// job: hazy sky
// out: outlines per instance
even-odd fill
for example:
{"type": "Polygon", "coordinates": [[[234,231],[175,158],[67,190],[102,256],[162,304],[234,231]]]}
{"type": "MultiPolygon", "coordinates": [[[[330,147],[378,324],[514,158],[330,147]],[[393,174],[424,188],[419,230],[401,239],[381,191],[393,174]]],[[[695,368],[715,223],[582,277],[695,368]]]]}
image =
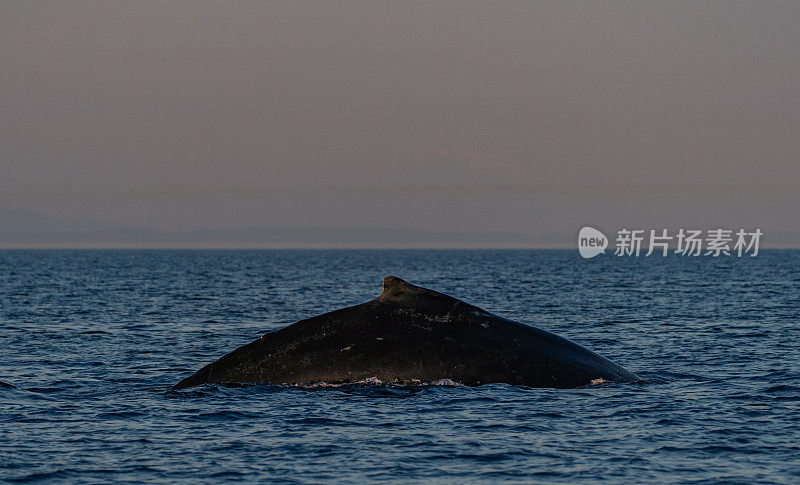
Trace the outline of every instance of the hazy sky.
{"type": "Polygon", "coordinates": [[[1,233],[80,228],[130,228],[159,231],[236,230],[260,228],[371,229],[516,234],[535,242],[575,234],[580,226],[660,228],[698,226],[758,227],[776,234],[800,232],[800,2],[705,1],[669,2],[548,2],[13,2],[0,2],[0,211],[1,233]],[[24,226],[27,215],[43,224],[39,229],[24,226]]]}

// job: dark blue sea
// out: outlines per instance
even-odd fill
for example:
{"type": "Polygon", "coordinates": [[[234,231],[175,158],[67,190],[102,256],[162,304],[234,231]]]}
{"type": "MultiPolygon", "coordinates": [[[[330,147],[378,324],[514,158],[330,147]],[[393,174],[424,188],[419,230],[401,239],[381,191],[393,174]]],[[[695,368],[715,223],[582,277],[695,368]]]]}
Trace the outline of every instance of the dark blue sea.
{"type": "Polygon", "coordinates": [[[763,251],[756,257],[616,257],[609,254],[585,261],[574,251],[463,250],[291,250],[233,251],[0,250],[0,481],[58,483],[237,482],[433,482],[800,483],[800,251],[763,251]],[[169,387],[205,364],[267,332],[310,316],[373,299],[388,273],[456,297],[497,314],[552,331],[588,347],[641,375],[643,383],[605,384],[571,390],[502,386],[429,385],[399,386],[372,384],[304,387],[261,384],[226,387],[214,385],[174,392],[169,387]]]}

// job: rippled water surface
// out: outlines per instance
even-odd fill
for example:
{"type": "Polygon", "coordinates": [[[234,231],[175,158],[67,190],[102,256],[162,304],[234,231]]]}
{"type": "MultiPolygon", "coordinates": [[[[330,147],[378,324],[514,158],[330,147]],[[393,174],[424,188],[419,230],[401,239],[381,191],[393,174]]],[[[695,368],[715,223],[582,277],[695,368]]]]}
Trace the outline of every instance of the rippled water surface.
{"type": "Polygon", "coordinates": [[[584,482],[800,482],[800,251],[764,251],[755,258],[624,258],[605,256],[583,261],[575,251],[0,251],[0,479],[14,481],[107,482],[337,481],[584,482]],[[268,332],[307,317],[374,298],[387,273],[455,296],[492,312],[558,333],[598,352],[642,376],[646,382],[565,390],[489,385],[473,388],[455,385],[387,386],[372,384],[307,388],[268,385],[208,386],[176,392],[167,388],[212,360],[268,332]]]}

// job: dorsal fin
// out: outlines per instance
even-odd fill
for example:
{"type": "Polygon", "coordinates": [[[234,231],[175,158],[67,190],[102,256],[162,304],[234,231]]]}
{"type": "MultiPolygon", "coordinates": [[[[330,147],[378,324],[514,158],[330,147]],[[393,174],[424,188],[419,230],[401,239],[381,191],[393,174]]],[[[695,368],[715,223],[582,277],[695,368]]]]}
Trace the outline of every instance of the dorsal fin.
{"type": "Polygon", "coordinates": [[[441,293],[422,287],[411,284],[400,278],[391,275],[384,278],[382,285],[382,292],[376,300],[380,302],[394,302],[402,304],[415,306],[421,303],[436,304],[446,303],[453,304],[459,303],[466,304],[457,299],[441,293]]]}
{"type": "Polygon", "coordinates": [[[382,293],[378,298],[382,300],[396,298],[400,297],[408,293],[417,294],[422,293],[425,291],[429,291],[411,284],[402,279],[395,276],[390,275],[385,277],[382,283],[382,293]]]}

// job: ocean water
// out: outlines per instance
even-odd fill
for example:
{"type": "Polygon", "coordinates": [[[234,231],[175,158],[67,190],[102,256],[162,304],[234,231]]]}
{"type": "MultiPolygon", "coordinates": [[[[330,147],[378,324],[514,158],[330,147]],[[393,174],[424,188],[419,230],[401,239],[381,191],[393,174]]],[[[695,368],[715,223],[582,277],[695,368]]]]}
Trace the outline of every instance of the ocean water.
{"type": "Polygon", "coordinates": [[[0,251],[0,480],[56,483],[239,482],[521,482],[800,483],[800,251],[764,251],[755,258],[660,257],[580,259],[576,251],[366,251],[0,251]],[[454,385],[393,386],[369,383],[327,387],[304,387],[269,385],[207,386],[175,392],[168,387],[198,368],[262,334],[310,316],[375,298],[387,273],[454,296],[492,312],[558,333],[594,350],[639,374],[644,382],[561,390],[492,385],[473,387],[454,385]]]}

